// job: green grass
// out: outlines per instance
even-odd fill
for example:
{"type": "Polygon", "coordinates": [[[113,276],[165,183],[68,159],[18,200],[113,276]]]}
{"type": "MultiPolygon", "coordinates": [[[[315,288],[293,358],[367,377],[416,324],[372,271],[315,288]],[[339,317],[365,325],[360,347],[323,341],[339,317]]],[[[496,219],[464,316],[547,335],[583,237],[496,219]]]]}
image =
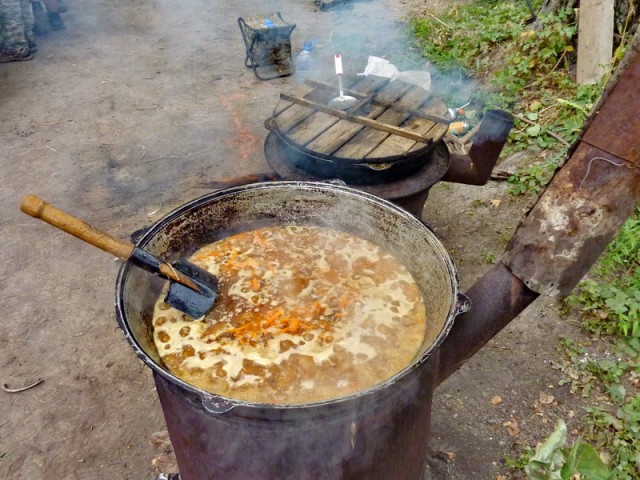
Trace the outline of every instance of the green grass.
{"type": "MultiPolygon", "coordinates": [[[[444,100],[451,105],[462,105],[471,99],[472,105],[467,109],[502,108],[514,114],[516,121],[503,155],[534,147],[549,152],[550,161],[526,166],[509,180],[512,185],[511,194],[516,195],[533,194],[545,187],[567,150],[567,145],[576,139],[595,102],[601,93],[603,84],[578,85],[572,80],[571,65],[575,63],[576,28],[573,10],[562,11],[556,15],[541,15],[542,30],[534,31],[525,22],[531,16],[525,1],[480,0],[472,5],[454,7],[441,17],[427,16],[412,20],[413,32],[423,49],[423,54],[438,68],[433,80],[439,92],[444,91],[444,100]],[[465,82],[480,81],[484,88],[465,88],[465,82]]],[[[538,8],[541,1],[533,1],[534,8],[538,8]]],[[[624,51],[624,43],[619,52],[624,51]]]]}
{"type": "Polygon", "coordinates": [[[590,384],[592,389],[596,389],[608,400],[599,405],[589,407],[584,421],[586,438],[609,456],[612,467],[611,480],[630,480],[640,478],[640,208],[637,208],[633,216],[627,221],[588,276],[565,301],[566,306],[579,311],[586,331],[599,336],[605,335],[616,343],[613,357],[575,363],[579,381],[584,386],[590,384]]]}
{"type": "Polygon", "coordinates": [[[582,314],[586,329],[590,332],[598,334],[613,334],[640,338],[640,208],[637,208],[634,214],[624,225],[599,261],[592,269],[588,277],[581,282],[573,293],[566,301],[567,307],[578,309],[582,314]]]}
{"type": "Polygon", "coordinates": [[[604,358],[588,355],[588,349],[570,339],[563,339],[559,348],[564,354],[564,359],[553,366],[565,374],[561,383],[569,384],[571,392],[587,400],[597,397],[600,401],[587,407],[582,422],[582,436],[606,459],[611,471],[609,480],[630,480],[640,478],[640,409],[640,339],[631,337],[609,337],[613,339],[618,338],[617,343],[610,345],[612,352],[604,358]]]}

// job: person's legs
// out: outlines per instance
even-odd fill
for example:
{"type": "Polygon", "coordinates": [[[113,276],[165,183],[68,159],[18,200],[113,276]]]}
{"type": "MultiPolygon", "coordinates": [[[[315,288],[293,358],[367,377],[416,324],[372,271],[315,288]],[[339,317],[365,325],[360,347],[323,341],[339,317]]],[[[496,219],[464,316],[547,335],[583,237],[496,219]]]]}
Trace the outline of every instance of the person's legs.
{"type": "Polygon", "coordinates": [[[30,0],[20,0],[20,4],[22,21],[24,26],[25,37],[28,43],[30,53],[35,53],[37,49],[34,32],[34,18],[33,14],[30,0]]]}
{"type": "Polygon", "coordinates": [[[32,9],[34,17],[34,31],[36,35],[44,35],[50,32],[51,29],[47,15],[40,0],[31,0],[32,9]]]}
{"type": "Polygon", "coordinates": [[[59,11],[59,6],[57,0],[43,0],[48,13],[48,17],[50,25],[53,30],[63,30],[66,28],[64,22],[61,17],[59,11]]]}
{"type": "Polygon", "coordinates": [[[29,60],[34,57],[29,51],[29,46],[28,41],[25,35],[25,28],[22,17],[20,0],[0,0],[0,43],[2,46],[0,52],[0,63],[24,60],[29,60]]]}
{"type": "Polygon", "coordinates": [[[57,1],[55,0],[43,0],[43,2],[46,8],[48,13],[54,13],[59,12],[59,6],[57,1]]]}

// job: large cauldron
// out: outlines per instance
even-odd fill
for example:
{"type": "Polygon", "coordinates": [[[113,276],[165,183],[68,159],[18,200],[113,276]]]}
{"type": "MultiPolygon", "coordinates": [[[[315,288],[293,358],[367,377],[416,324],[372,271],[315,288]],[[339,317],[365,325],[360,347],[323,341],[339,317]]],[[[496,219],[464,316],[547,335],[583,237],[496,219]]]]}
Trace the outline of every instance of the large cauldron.
{"type": "Polygon", "coordinates": [[[428,227],[406,211],[380,198],[347,187],[326,183],[294,182],[270,182],[231,188],[196,199],[158,221],[138,242],[138,246],[171,261],[189,255],[202,246],[234,233],[270,225],[315,225],[349,232],[373,242],[391,253],[406,265],[421,288],[427,308],[428,332],[420,351],[413,363],[391,378],[365,391],[329,401],[290,405],[254,404],[209,394],[176,378],[165,369],[154,346],[151,329],[153,305],[163,287],[163,280],[128,265],[121,267],[117,282],[117,317],[126,338],[143,361],[153,370],[164,414],[183,480],[311,479],[360,479],[417,480],[423,475],[432,397],[437,371],[437,355],[431,355],[445,338],[456,315],[469,307],[466,298],[460,294],[456,270],[447,252],[428,227]]]}

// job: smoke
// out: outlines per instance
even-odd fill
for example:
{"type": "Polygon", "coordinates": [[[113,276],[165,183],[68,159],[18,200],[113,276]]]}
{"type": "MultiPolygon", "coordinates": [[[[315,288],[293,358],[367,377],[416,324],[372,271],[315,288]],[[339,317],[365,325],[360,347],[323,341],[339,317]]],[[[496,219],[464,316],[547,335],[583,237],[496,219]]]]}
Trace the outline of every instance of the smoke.
{"type": "MultiPolygon", "coordinates": [[[[423,56],[422,49],[412,36],[408,20],[407,12],[399,10],[393,11],[390,3],[364,0],[331,0],[315,2],[323,5],[322,14],[330,27],[329,38],[320,38],[320,48],[328,51],[330,57],[335,51],[342,54],[346,73],[355,74],[363,72],[369,56],[381,57],[391,62],[402,72],[413,71],[429,71],[433,81],[433,91],[445,101],[449,106],[458,107],[463,105],[473,98],[478,89],[476,82],[469,78],[462,69],[446,71],[439,70],[428,59],[423,56]]],[[[331,73],[331,64],[326,72],[331,73]]],[[[323,53],[323,58],[328,56],[323,53]]]]}

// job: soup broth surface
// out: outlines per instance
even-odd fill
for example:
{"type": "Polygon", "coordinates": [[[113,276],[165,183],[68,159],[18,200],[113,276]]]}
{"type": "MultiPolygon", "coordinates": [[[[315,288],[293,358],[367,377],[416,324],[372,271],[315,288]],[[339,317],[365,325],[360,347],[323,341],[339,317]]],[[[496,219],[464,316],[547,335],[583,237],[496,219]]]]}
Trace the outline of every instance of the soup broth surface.
{"type": "Polygon", "coordinates": [[[156,303],[153,321],[155,343],[162,359],[171,373],[189,383],[209,392],[245,401],[278,404],[306,403],[341,397],[370,387],[390,377],[405,367],[415,358],[425,335],[425,308],[419,288],[406,268],[392,256],[364,239],[338,231],[311,226],[284,226],[263,228],[231,236],[198,250],[189,260],[219,278],[220,293],[213,310],[200,320],[193,320],[164,303],[164,293],[156,303]]]}

